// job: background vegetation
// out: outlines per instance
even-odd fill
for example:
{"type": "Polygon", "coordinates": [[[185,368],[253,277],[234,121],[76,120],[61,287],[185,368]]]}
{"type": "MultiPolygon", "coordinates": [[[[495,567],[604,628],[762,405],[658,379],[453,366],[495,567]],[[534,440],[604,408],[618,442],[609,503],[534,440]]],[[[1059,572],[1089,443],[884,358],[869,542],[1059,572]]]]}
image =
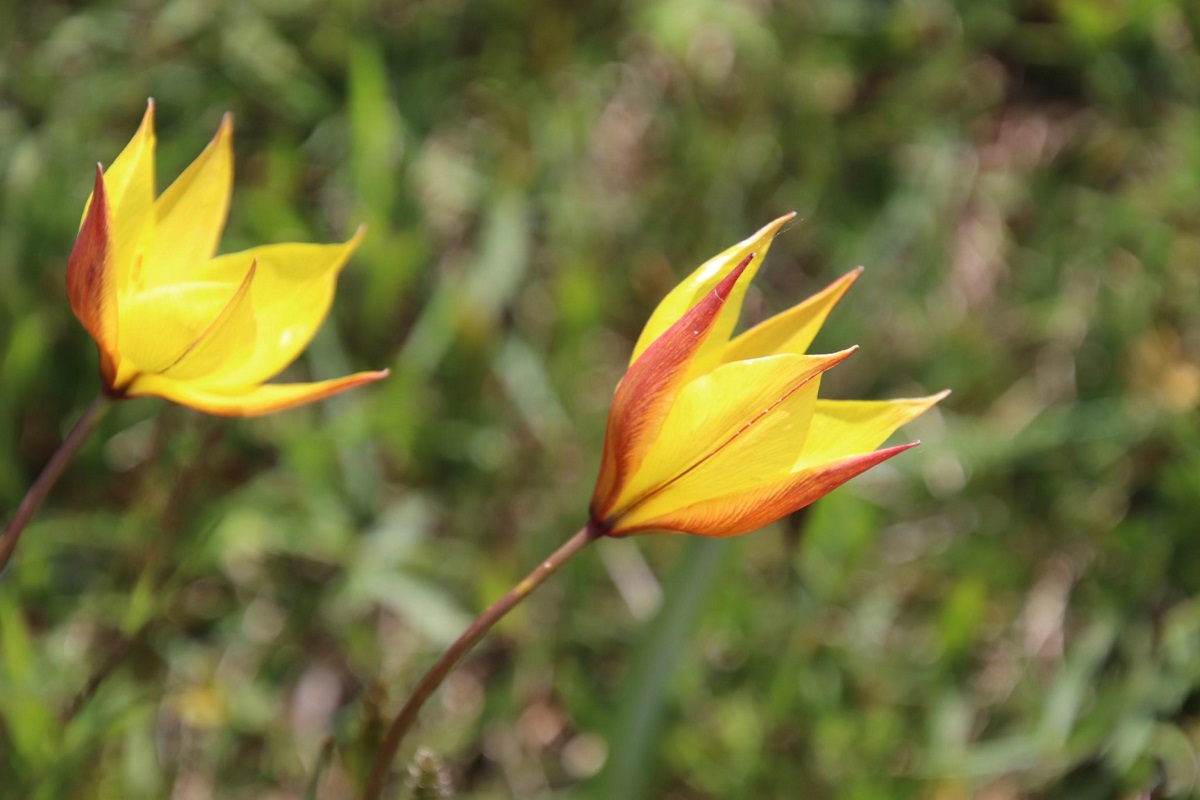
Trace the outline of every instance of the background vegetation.
{"type": "Polygon", "coordinates": [[[0,4],[0,509],[10,511],[97,387],[95,349],[67,307],[63,273],[96,161],[109,162],[133,133],[149,95],[158,101],[160,187],[202,149],[226,109],[236,113],[237,188],[223,250],[287,240],[337,240],[365,221],[370,235],[344,275],[331,320],[292,374],[305,378],[390,365],[393,378],[333,401],[262,419],[226,422],[150,399],[122,404],[108,416],[38,517],[0,583],[0,795],[17,798],[350,798],[383,718],[465,622],[580,525],[596,468],[607,402],[642,323],[661,295],[694,265],[789,209],[802,217],[779,238],[746,307],[752,321],[788,306],[859,263],[868,267],[816,344],[863,349],[824,381],[827,396],[881,398],[952,388],[955,395],[906,431],[926,444],[769,530],[721,543],[662,536],[600,543],[535,595],[476,652],[427,709],[415,740],[441,754],[460,798],[1107,798],[1195,792],[1200,739],[1200,367],[1200,11],[1186,0],[775,0],[426,0],[191,0],[71,3],[46,0],[0,4]]]}

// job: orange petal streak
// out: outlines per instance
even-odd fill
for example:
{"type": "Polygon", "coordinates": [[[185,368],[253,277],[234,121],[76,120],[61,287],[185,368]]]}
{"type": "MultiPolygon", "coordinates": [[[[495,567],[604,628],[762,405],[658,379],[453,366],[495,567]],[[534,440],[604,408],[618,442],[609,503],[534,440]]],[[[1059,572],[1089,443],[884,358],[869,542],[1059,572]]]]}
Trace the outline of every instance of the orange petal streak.
{"type": "Polygon", "coordinates": [[[660,530],[712,537],[729,537],[754,531],[808,505],[859,474],[920,443],[913,442],[850,457],[797,473],[759,488],[700,502],[651,519],[637,519],[636,511],[609,533],[618,537],[651,530],[660,530]]]}
{"type": "Polygon", "coordinates": [[[130,387],[128,396],[157,396],[211,414],[230,417],[251,417],[284,410],[321,400],[367,383],[387,377],[388,370],[361,372],[340,378],[312,383],[292,384],[264,384],[239,393],[224,393],[208,391],[192,382],[173,380],[155,375],[140,376],[130,387]]]}
{"type": "Polygon", "coordinates": [[[688,366],[706,340],[735,285],[756,254],[751,253],[703,298],[649,345],[631,366],[618,386],[610,409],[599,478],[592,498],[591,511],[594,520],[601,521],[608,516],[625,482],[639,465],[660,431],[674,399],[688,375],[688,366]]]}
{"type": "Polygon", "coordinates": [[[111,268],[111,221],[102,168],[98,164],[93,197],[69,258],[67,274],[67,293],[72,310],[99,347],[102,371],[106,380],[110,380],[115,366],[117,318],[116,294],[111,268]]]}

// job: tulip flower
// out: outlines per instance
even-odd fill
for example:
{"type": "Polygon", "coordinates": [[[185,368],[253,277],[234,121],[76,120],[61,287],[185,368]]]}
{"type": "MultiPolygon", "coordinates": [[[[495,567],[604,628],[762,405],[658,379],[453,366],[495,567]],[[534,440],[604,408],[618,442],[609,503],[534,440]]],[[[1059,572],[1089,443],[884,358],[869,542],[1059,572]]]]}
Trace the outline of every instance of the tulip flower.
{"type": "Polygon", "coordinates": [[[330,308],[338,274],[360,242],[362,231],[342,244],[272,244],[221,256],[214,256],[228,213],[233,173],[231,117],[227,114],[210,144],[161,196],[155,197],[155,140],[152,101],[134,138],[106,171],[98,168],[95,183],[68,266],[67,285],[71,308],[98,346],[104,390],[111,398],[158,396],[208,413],[226,416],[249,416],[281,410],[319,399],[386,376],[386,371],[364,372],[332,380],[293,384],[266,383],[293,361],[308,344],[330,308]]]}
{"type": "Polygon", "coordinates": [[[913,446],[916,442],[875,450],[901,425],[924,412],[949,393],[891,401],[834,401],[817,399],[821,374],[849,356],[855,348],[824,356],[805,353],[830,311],[862,271],[854,270],[804,302],[732,338],[746,289],[776,234],[795,214],[788,214],[701,266],[659,303],[636,344],[629,369],[617,387],[609,415],[600,472],[593,496],[588,523],[474,620],[422,677],[387,729],[368,774],[364,800],[381,798],[393,759],[424,704],[458,662],[504,616],[576,554],[596,540],[656,530],[722,538],[752,531],[808,504],[862,472],[913,446]]]}
{"type": "Polygon", "coordinates": [[[281,410],[329,396],[385,376],[387,371],[366,372],[314,383],[268,383],[304,350],[331,307],[337,276],[361,240],[362,230],[344,244],[276,244],[214,257],[226,219],[232,186],[232,118],[227,114],[210,144],[161,196],[155,197],[155,142],[152,100],[134,137],[107,170],[99,167],[67,268],[67,293],[72,310],[99,347],[103,394],[88,407],[27,492],[0,535],[0,571],[6,567],[27,525],[105,410],[109,399],[157,396],[219,416],[250,416],[281,410]]]}
{"type": "Polygon", "coordinates": [[[701,266],[663,299],[644,329],[611,406],[600,473],[591,504],[591,522],[610,537],[657,530],[723,538],[749,532],[802,508],[860,473],[914,446],[917,442],[874,450],[901,425],[923,413],[946,395],[883,401],[838,401],[817,399],[821,374],[849,356],[855,348],[828,355],[804,354],[827,316],[862,270],[850,272],[810,299],[731,339],[747,287],[779,229],[795,215],[786,215],[701,266]]]}

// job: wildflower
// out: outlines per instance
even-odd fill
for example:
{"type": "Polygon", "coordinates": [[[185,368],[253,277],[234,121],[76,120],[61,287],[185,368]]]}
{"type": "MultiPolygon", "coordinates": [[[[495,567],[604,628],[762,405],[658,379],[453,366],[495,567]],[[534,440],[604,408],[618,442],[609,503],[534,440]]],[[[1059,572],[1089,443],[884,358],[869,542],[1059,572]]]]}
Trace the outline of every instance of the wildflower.
{"type": "Polygon", "coordinates": [[[913,446],[916,442],[875,450],[896,428],[920,415],[946,395],[886,401],[836,401],[817,399],[821,374],[849,356],[856,347],[827,355],[804,354],[826,317],[862,270],[852,271],[806,301],[731,339],[747,286],[780,228],[795,215],[788,215],[769,224],[753,236],[705,263],[663,299],[644,329],[611,406],[600,473],[591,504],[591,523],[612,537],[658,529],[723,538],[755,530],[809,504],[860,473],[913,446]]]}
{"type": "Polygon", "coordinates": [[[232,118],[227,114],[210,144],[161,196],[155,199],[153,105],[151,101],[136,135],[106,171],[98,167],[95,183],[68,266],[67,285],[71,308],[97,344],[105,392],[114,398],[157,396],[213,414],[238,417],[262,414],[310,402],[385,376],[387,371],[367,372],[315,383],[285,384],[266,383],[297,357],[311,339],[330,308],[338,274],[360,242],[362,230],[344,244],[274,244],[214,257],[227,215],[232,184],[232,118]]]}

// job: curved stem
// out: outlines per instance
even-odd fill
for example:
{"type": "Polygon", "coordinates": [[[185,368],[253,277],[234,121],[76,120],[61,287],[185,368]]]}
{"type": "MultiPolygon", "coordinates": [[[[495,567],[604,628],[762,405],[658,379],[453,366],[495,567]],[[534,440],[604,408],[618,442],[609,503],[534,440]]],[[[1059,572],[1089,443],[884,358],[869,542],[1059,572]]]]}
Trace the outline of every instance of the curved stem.
{"type": "Polygon", "coordinates": [[[101,393],[88,407],[33,483],[5,528],[0,541],[0,573],[7,566],[25,528],[84,441],[94,428],[108,404],[108,399],[101,393]]]}
{"type": "Polygon", "coordinates": [[[563,565],[566,561],[604,533],[595,524],[589,523],[472,622],[438,659],[418,683],[385,734],[384,740],[373,761],[363,796],[364,800],[377,800],[380,796],[392,762],[404,737],[413,725],[422,706],[438,687],[458,662],[499,620],[563,565]]]}

